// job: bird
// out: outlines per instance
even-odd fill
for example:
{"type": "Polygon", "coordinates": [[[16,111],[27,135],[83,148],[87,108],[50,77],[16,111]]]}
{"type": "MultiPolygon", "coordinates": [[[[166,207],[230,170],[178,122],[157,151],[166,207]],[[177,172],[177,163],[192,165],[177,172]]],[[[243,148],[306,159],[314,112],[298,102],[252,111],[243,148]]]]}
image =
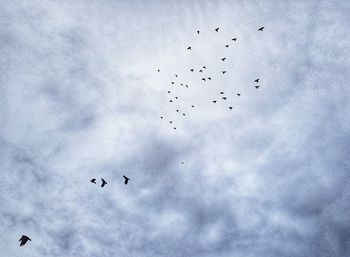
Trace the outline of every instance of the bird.
{"type": "Polygon", "coordinates": [[[257,83],[259,82],[259,79],[257,79],[255,80],[253,81],[257,83]]]}
{"type": "Polygon", "coordinates": [[[207,81],[205,80],[207,79],[203,78],[200,80],[207,81]]]}
{"type": "Polygon", "coordinates": [[[179,112],[179,110],[176,110],[176,112],[179,112]]]}
{"type": "Polygon", "coordinates": [[[238,38],[233,38],[232,41],[236,41],[237,39],[238,38]]]}
{"type": "Polygon", "coordinates": [[[222,97],[223,100],[227,100],[227,97],[222,97]]]}
{"type": "Polygon", "coordinates": [[[216,32],[220,31],[219,30],[219,27],[215,29],[216,32]]]}
{"type": "Polygon", "coordinates": [[[195,71],[193,70],[195,69],[190,69],[191,72],[195,71]]]}
{"type": "Polygon", "coordinates": [[[172,103],[174,101],[172,100],[168,101],[172,103]]]}
{"type": "Polygon", "coordinates": [[[188,87],[188,85],[184,85],[186,86],[187,89],[188,87]]]}
{"type": "Polygon", "coordinates": [[[179,84],[182,86],[183,86],[183,83],[179,84]]]}
{"type": "MultiPolygon", "coordinates": [[[[90,182],[96,184],[96,179],[94,178],[90,180],[90,182]]],[[[162,117],[161,116],[161,118],[162,118],[162,117]]]]}
{"type": "Polygon", "coordinates": [[[206,69],[206,66],[201,67],[204,69],[206,69]]]}
{"type": "Polygon", "coordinates": [[[203,71],[204,70],[200,70],[198,71],[202,73],[203,71]]]}
{"type": "Polygon", "coordinates": [[[168,122],[171,124],[172,124],[173,121],[168,122]]]}
{"type": "Polygon", "coordinates": [[[184,116],[185,116],[185,113],[181,114],[184,116]]]}
{"type": "Polygon", "coordinates": [[[211,80],[211,77],[207,77],[208,80],[211,80]]]}
{"type": "Polygon", "coordinates": [[[237,92],[237,96],[240,96],[242,94],[238,93],[237,92]]]}
{"type": "Polygon", "coordinates": [[[261,27],[257,30],[259,31],[263,31],[264,27],[261,27]]]}
{"type": "Polygon", "coordinates": [[[169,95],[171,91],[168,91],[168,93],[169,95]]]}
{"type": "Polygon", "coordinates": [[[171,82],[171,84],[174,84],[174,82],[171,82]]]}
{"type": "Polygon", "coordinates": [[[177,73],[176,75],[175,73],[175,77],[178,77],[177,73]]]}
{"type": "Polygon", "coordinates": [[[175,130],[176,130],[176,127],[172,128],[175,130]]]}
{"type": "Polygon", "coordinates": [[[227,73],[225,72],[227,71],[222,71],[223,74],[227,73]]]}
{"type": "Polygon", "coordinates": [[[225,45],[226,48],[230,47],[228,46],[230,45],[225,45]]]}
{"type": "Polygon", "coordinates": [[[101,179],[102,182],[101,187],[103,188],[107,183],[102,177],[101,179]]]}
{"type": "Polygon", "coordinates": [[[28,236],[24,235],[23,234],[19,240],[20,242],[20,246],[26,245],[25,244],[29,241],[27,240],[31,241],[31,240],[28,236]]]}
{"type": "Polygon", "coordinates": [[[175,95],[175,99],[178,99],[177,95],[176,97],[175,95]]]}
{"type": "Polygon", "coordinates": [[[159,68],[157,71],[160,72],[159,68]]]}
{"type": "Polygon", "coordinates": [[[219,93],[223,95],[224,93],[225,92],[221,92],[219,93]]]}
{"type": "Polygon", "coordinates": [[[197,30],[197,34],[200,34],[200,32],[201,31],[197,30]]]}
{"type": "Polygon", "coordinates": [[[261,86],[255,86],[256,90],[257,89],[261,86]]]}
{"type": "Polygon", "coordinates": [[[215,103],[218,101],[215,100],[211,102],[215,103]]]}
{"type": "Polygon", "coordinates": [[[192,108],[194,108],[194,105],[191,105],[192,108]]]}
{"type": "Polygon", "coordinates": [[[183,164],[184,164],[184,162],[180,162],[183,164]]]}
{"type": "Polygon", "coordinates": [[[227,59],[225,58],[220,59],[223,61],[224,61],[227,59]]]}
{"type": "Polygon", "coordinates": [[[229,108],[231,111],[233,107],[231,106],[229,106],[229,108]]]}
{"type": "Polygon", "coordinates": [[[190,45],[187,49],[187,50],[191,50],[191,46],[190,45]]]}
{"type": "Polygon", "coordinates": [[[124,175],[123,174],[124,180],[125,178],[124,184],[128,184],[128,182],[130,179],[124,175]]]}
{"type": "Polygon", "coordinates": [[[159,117],[162,119],[163,119],[163,116],[159,117]]]}

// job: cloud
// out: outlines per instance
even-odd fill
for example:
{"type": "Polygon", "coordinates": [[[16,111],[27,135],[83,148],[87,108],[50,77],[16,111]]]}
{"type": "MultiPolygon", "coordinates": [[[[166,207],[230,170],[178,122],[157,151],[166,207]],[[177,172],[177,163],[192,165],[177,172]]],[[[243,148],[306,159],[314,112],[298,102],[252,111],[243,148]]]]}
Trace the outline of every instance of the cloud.
{"type": "Polygon", "coordinates": [[[347,84],[349,77],[348,41],[349,5],[345,2],[308,1],[304,2],[189,1],[164,2],[158,1],[109,1],[91,2],[85,1],[35,2],[2,1],[0,13],[0,72],[0,166],[2,173],[0,184],[0,224],[3,229],[0,242],[0,248],[5,255],[48,256],[224,256],[283,256],[287,257],[322,256],[344,257],[350,255],[348,222],[349,196],[349,91],[347,84]],[[213,81],[201,82],[202,75],[197,72],[204,64],[213,81]],[[24,233],[33,239],[24,247],[18,248],[18,239],[24,233]],[[124,174],[132,179],[127,186],[122,183],[124,174]],[[102,177],[109,182],[103,190],[99,184],[102,177]],[[253,80],[260,78],[260,88],[256,91],[253,80]],[[229,100],[221,100],[219,91],[224,91],[229,100]],[[93,177],[98,180],[97,186],[88,181],[93,177]],[[256,31],[259,26],[266,26],[263,33],[256,31]],[[176,96],[178,100],[171,105],[168,100],[176,96]],[[190,88],[180,87],[179,83],[188,84],[190,88]],[[187,116],[178,115],[176,108],[187,116]],[[213,30],[220,26],[219,34],[213,30]],[[191,44],[192,51],[185,50],[191,44]]]}

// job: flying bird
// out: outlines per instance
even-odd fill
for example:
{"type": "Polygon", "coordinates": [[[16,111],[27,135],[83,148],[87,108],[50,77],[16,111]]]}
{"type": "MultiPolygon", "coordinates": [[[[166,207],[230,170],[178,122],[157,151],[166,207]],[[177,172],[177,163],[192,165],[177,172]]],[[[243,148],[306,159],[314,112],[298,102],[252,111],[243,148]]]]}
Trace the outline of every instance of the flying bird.
{"type": "Polygon", "coordinates": [[[200,32],[201,31],[197,30],[197,34],[200,34],[200,32]]]}
{"type": "Polygon", "coordinates": [[[185,116],[185,113],[181,114],[184,116],[185,116]]]}
{"type": "Polygon", "coordinates": [[[223,100],[227,100],[227,97],[222,97],[223,100]]]}
{"type": "Polygon", "coordinates": [[[171,91],[168,91],[168,93],[169,95],[171,91]]]}
{"type": "Polygon", "coordinates": [[[187,89],[188,87],[188,85],[184,85],[186,86],[187,89]]]}
{"type": "Polygon", "coordinates": [[[168,101],[172,103],[174,101],[172,100],[168,101]]]}
{"type": "Polygon", "coordinates": [[[160,72],[159,68],[157,71],[160,72]]]}
{"type": "MultiPolygon", "coordinates": [[[[96,179],[94,178],[90,180],[90,182],[96,184],[96,179]]],[[[162,117],[161,116],[161,118],[162,118],[162,117]]]]}
{"type": "Polygon", "coordinates": [[[215,100],[211,102],[215,103],[218,101],[215,100]]]}
{"type": "Polygon", "coordinates": [[[124,180],[125,178],[124,184],[128,184],[128,182],[130,179],[124,175],[123,174],[124,180]]]}
{"type": "Polygon", "coordinates": [[[256,90],[257,89],[261,86],[255,86],[256,90]]]}
{"type": "Polygon", "coordinates": [[[257,79],[255,80],[253,81],[257,83],[259,82],[259,79],[257,79]]]}
{"type": "Polygon", "coordinates": [[[175,95],[175,99],[178,99],[177,95],[176,97],[175,95]]]}
{"type": "Polygon", "coordinates": [[[101,187],[103,188],[107,183],[102,177],[101,179],[102,182],[101,187]]]}
{"type": "Polygon", "coordinates": [[[220,59],[223,61],[224,61],[227,59],[225,58],[220,59]]]}
{"type": "Polygon", "coordinates": [[[207,77],[208,80],[211,80],[211,77],[207,77]]]}
{"type": "Polygon", "coordinates": [[[191,105],[192,108],[194,108],[194,105],[191,105]]]}
{"type": "Polygon", "coordinates": [[[159,117],[162,119],[163,119],[163,116],[159,117]]]}
{"type": "Polygon", "coordinates": [[[190,45],[187,49],[187,50],[191,50],[191,46],[190,45]]]}
{"type": "Polygon", "coordinates": [[[230,47],[228,46],[230,45],[225,45],[226,48],[230,47]]]}
{"type": "Polygon", "coordinates": [[[27,240],[31,241],[31,240],[28,236],[24,235],[23,234],[19,240],[20,242],[20,246],[26,245],[25,244],[29,241],[27,240]]]}
{"type": "Polygon", "coordinates": [[[236,41],[237,39],[238,38],[233,38],[232,41],[236,41]]]}
{"type": "Polygon", "coordinates": [[[171,82],[171,84],[174,84],[174,82],[171,82]]]}
{"type": "Polygon", "coordinates": [[[184,162],[180,162],[183,164],[184,164],[184,162]]]}
{"type": "Polygon", "coordinates": [[[221,92],[219,93],[223,95],[224,93],[225,92],[221,92]]]}
{"type": "Polygon", "coordinates": [[[207,81],[205,80],[207,79],[203,78],[200,80],[207,81]]]}
{"type": "Polygon", "coordinates": [[[175,130],[176,130],[176,127],[172,128],[175,130]]]}
{"type": "Polygon", "coordinates": [[[202,73],[203,71],[204,70],[200,70],[198,71],[202,73]]]}
{"type": "Polygon", "coordinates": [[[231,111],[233,107],[231,106],[229,108],[231,111]]]}
{"type": "Polygon", "coordinates": [[[168,122],[171,124],[172,124],[173,121],[168,122]]]}
{"type": "Polygon", "coordinates": [[[206,66],[201,67],[204,69],[206,69],[206,66]]]}
{"type": "Polygon", "coordinates": [[[175,73],[175,77],[178,77],[177,73],[176,75],[175,73]]]}
{"type": "Polygon", "coordinates": [[[190,69],[191,72],[195,71],[193,70],[195,69],[190,69]]]}
{"type": "Polygon", "coordinates": [[[225,72],[227,71],[222,71],[223,74],[227,73],[225,72]]]}
{"type": "Polygon", "coordinates": [[[237,96],[240,96],[242,94],[238,93],[237,92],[237,96]]]}
{"type": "Polygon", "coordinates": [[[216,32],[220,31],[219,30],[219,27],[215,29],[216,32]]]}
{"type": "Polygon", "coordinates": [[[179,112],[179,110],[176,110],[176,112],[179,112]]]}
{"type": "Polygon", "coordinates": [[[179,84],[182,86],[183,86],[183,83],[179,84]]]}
{"type": "Polygon", "coordinates": [[[261,27],[257,30],[259,31],[263,31],[264,29],[264,27],[261,27]]]}

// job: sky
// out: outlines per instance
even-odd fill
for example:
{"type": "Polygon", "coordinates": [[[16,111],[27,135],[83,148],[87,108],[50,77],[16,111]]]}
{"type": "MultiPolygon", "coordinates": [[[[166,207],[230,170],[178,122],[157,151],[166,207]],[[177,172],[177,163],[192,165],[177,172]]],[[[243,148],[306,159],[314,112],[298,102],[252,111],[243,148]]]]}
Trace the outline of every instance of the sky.
{"type": "Polygon", "coordinates": [[[0,0],[0,256],[65,257],[167,257],[350,257],[350,88],[349,1],[226,1],[222,0],[180,1],[106,1],[38,1],[0,0]],[[18,241],[23,233],[33,239],[21,248],[18,241]],[[109,183],[104,188],[100,187],[101,177],[109,183]],[[122,175],[127,175],[131,180],[125,186],[122,175]],[[203,76],[211,76],[211,81],[200,81],[203,76]],[[203,74],[197,71],[203,66],[207,66],[203,74]],[[258,77],[260,88],[254,88],[258,77]],[[228,99],[222,100],[221,90],[228,99]],[[89,183],[95,177],[98,184],[89,183]],[[264,32],[257,31],[264,25],[264,32]]]}

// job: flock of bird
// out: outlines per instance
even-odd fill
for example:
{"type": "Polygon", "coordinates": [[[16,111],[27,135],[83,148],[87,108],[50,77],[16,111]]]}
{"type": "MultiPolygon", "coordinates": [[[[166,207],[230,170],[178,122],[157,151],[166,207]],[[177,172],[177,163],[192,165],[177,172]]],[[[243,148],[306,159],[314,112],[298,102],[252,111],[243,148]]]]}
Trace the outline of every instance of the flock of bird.
{"type": "MultiPolygon", "coordinates": [[[[204,82],[212,80],[212,76],[208,75],[201,77],[201,81],[205,81],[204,82]]],[[[226,101],[228,98],[223,91],[220,92],[221,98],[222,100],[226,101]]],[[[199,70],[198,68],[198,72],[204,74],[204,73],[207,68],[204,64],[199,70]]],[[[254,79],[254,83],[256,83],[255,87],[257,90],[260,86],[258,84],[260,80],[259,78],[254,79]]],[[[178,96],[174,96],[173,98],[169,100],[169,103],[174,103],[177,99],[178,101],[178,96]]],[[[173,125],[173,129],[176,130],[177,128],[174,124],[174,120],[169,120],[169,124],[173,125]]],[[[182,112],[178,109],[176,109],[176,112],[181,114],[182,116],[186,116],[186,113],[182,112]]],[[[179,85],[183,87],[189,88],[189,84],[180,83],[179,85]]],[[[212,103],[216,104],[219,100],[213,98],[212,103]]],[[[188,70],[192,73],[195,72],[195,68],[191,68],[188,70]]],[[[263,31],[265,27],[261,27],[257,30],[261,32],[263,31]]],[[[222,70],[221,72],[224,76],[227,72],[227,70],[222,70]]],[[[223,57],[220,61],[225,62],[227,58],[227,57],[223,57]]],[[[186,50],[192,50],[192,46],[188,46],[186,50]]],[[[229,105],[227,109],[232,110],[233,106],[229,105]]],[[[219,32],[220,28],[218,27],[219,28],[215,28],[215,32],[219,32]]],[[[232,41],[236,42],[238,38],[234,37],[232,41]]],[[[180,76],[178,74],[174,74],[176,79],[180,76]]],[[[175,81],[171,81],[171,85],[175,85],[175,81]]],[[[236,93],[237,97],[241,96],[241,93],[236,93]]],[[[160,116],[161,120],[166,118],[164,116],[160,116]]],[[[171,90],[168,90],[167,93],[170,94],[172,93],[171,90]]],[[[224,46],[227,48],[231,45],[227,44],[224,46]]],[[[191,104],[191,108],[195,108],[195,105],[191,104]]],[[[197,34],[199,35],[201,31],[197,30],[197,34]]],[[[161,72],[160,68],[159,70],[158,68],[157,72],[161,72]]]]}
{"type": "MultiPolygon", "coordinates": [[[[19,240],[20,242],[20,246],[24,246],[28,241],[31,241],[31,238],[23,234],[19,240]]],[[[201,82],[202,81],[212,80],[212,76],[204,76],[201,78],[201,82]]],[[[107,181],[105,179],[101,178],[101,186],[102,188],[107,185],[107,181]]],[[[125,185],[129,183],[130,178],[129,178],[124,175],[123,176],[125,185]]],[[[204,70],[206,70],[206,66],[201,66],[203,67],[197,71],[200,73],[204,73],[204,70]]],[[[220,94],[222,96],[222,100],[227,100],[227,97],[225,96],[223,91],[221,91],[220,94]]],[[[173,98],[176,100],[170,99],[169,102],[172,103],[179,98],[176,96],[173,98]]],[[[97,179],[93,178],[90,181],[91,183],[96,184],[96,180],[97,179]]],[[[180,85],[185,87],[188,88],[188,84],[185,84],[181,83],[180,85]]],[[[264,27],[261,27],[257,30],[261,32],[264,30],[264,27]]],[[[258,78],[254,80],[255,83],[259,83],[260,78],[258,78]]],[[[227,71],[225,70],[221,70],[222,74],[225,75],[227,71]]],[[[220,60],[224,62],[228,58],[224,57],[220,60]]],[[[188,70],[193,73],[196,70],[192,68],[188,70]]],[[[188,45],[187,50],[192,50],[192,47],[188,45]]],[[[255,88],[257,89],[261,86],[255,84],[255,88]]],[[[219,32],[219,27],[215,29],[215,32],[219,32]]],[[[237,41],[237,38],[232,38],[232,41],[237,41]]],[[[231,110],[233,109],[233,106],[231,106],[227,107],[231,110]]],[[[166,92],[171,95],[171,93],[170,89],[166,92]]],[[[173,125],[173,123],[172,119],[168,122],[173,125]]],[[[176,108],[176,112],[180,113],[180,110],[176,108]]],[[[212,103],[217,103],[217,100],[213,100],[212,103]]],[[[197,34],[201,34],[199,30],[197,30],[197,34]]],[[[227,49],[229,46],[227,43],[225,46],[227,49]]],[[[175,83],[173,80],[171,83],[173,86],[175,83]]],[[[241,96],[241,94],[237,92],[237,96],[241,96]]],[[[192,103],[191,108],[195,108],[195,107],[192,103]]],[[[183,116],[186,116],[186,113],[182,113],[183,116]]],[[[164,115],[159,118],[164,119],[164,115]]],[[[176,79],[178,76],[178,74],[175,74],[176,79]]],[[[176,130],[176,126],[174,126],[173,129],[176,130]]],[[[160,68],[156,71],[160,72],[160,68]]],[[[180,163],[184,164],[184,161],[180,163]]]]}

